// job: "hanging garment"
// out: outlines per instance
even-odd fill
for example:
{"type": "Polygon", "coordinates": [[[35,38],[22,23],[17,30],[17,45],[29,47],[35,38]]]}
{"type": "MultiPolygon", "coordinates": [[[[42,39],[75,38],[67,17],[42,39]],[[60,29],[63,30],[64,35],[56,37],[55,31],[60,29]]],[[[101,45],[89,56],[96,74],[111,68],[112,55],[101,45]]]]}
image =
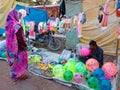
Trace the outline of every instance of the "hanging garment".
{"type": "Polygon", "coordinates": [[[108,19],[109,9],[109,2],[108,0],[105,4],[104,11],[103,18],[101,22],[101,26],[102,28],[106,28],[108,23],[108,19]]]}
{"type": "Polygon", "coordinates": [[[120,0],[118,0],[116,11],[116,16],[119,17],[120,17],[120,0]]]}
{"type": "Polygon", "coordinates": [[[84,14],[80,13],[78,19],[79,17],[77,29],[78,31],[78,38],[81,34],[82,26],[81,19],[82,21],[82,15],[84,14]]]}
{"type": "Polygon", "coordinates": [[[83,25],[86,21],[86,13],[83,13],[81,20],[81,22],[83,25]]]}

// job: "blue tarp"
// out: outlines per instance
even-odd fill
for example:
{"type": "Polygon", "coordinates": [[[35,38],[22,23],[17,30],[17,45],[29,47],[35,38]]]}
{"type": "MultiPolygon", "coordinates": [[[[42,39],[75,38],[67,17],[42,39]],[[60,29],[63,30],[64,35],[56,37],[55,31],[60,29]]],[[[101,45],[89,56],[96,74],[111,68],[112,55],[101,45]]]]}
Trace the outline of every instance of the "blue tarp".
{"type": "Polygon", "coordinates": [[[1,28],[0,29],[0,36],[4,35],[2,34],[5,33],[5,29],[1,28]]]}
{"type": "MultiPolygon", "coordinates": [[[[29,8],[29,14],[23,19],[29,21],[33,21],[37,24],[40,22],[47,22],[48,18],[48,16],[47,11],[43,10],[41,10],[34,8],[29,8]]],[[[18,10],[22,9],[26,9],[26,7],[25,6],[17,5],[16,5],[15,9],[18,10]]]]}

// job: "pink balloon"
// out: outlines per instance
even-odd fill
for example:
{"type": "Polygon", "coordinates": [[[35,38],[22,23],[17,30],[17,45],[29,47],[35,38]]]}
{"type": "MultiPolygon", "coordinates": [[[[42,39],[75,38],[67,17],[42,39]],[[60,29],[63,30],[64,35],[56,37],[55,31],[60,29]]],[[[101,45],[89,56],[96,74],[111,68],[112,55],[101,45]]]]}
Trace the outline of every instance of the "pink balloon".
{"type": "Polygon", "coordinates": [[[83,75],[79,73],[75,73],[73,78],[75,83],[82,83],[84,78],[83,75]]]}
{"type": "Polygon", "coordinates": [[[87,60],[86,63],[86,67],[89,71],[93,72],[95,69],[99,68],[99,64],[97,60],[93,58],[91,58],[87,60]]]}
{"type": "Polygon", "coordinates": [[[81,56],[86,56],[90,55],[90,49],[88,47],[84,47],[80,50],[81,56]]]}
{"type": "Polygon", "coordinates": [[[112,81],[114,78],[114,76],[110,76],[105,74],[105,79],[112,81]]]}
{"type": "Polygon", "coordinates": [[[118,71],[117,67],[114,63],[110,62],[106,62],[102,67],[102,68],[104,71],[106,75],[111,76],[115,76],[116,75],[118,71]]]}

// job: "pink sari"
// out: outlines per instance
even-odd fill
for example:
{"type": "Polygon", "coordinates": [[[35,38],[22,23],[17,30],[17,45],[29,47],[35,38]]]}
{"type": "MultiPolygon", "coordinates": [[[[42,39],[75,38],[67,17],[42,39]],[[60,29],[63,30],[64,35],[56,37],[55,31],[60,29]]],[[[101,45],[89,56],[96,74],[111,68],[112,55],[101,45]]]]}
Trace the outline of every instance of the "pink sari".
{"type": "MultiPolygon", "coordinates": [[[[24,38],[23,29],[21,25],[19,24],[18,13],[16,10],[11,10],[13,11],[10,11],[7,17],[6,22],[6,27],[5,25],[6,31],[6,43],[7,55],[8,63],[11,67],[12,68],[11,71],[11,78],[14,79],[22,76],[27,70],[28,64],[28,59],[27,52],[24,48],[22,51],[22,49],[20,50],[19,48],[20,44],[19,42],[21,41],[18,41],[18,36],[16,34],[19,32],[23,33],[21,34],[17,34],[22,36],[21,37],[23,38],[24,41],[24,38]]],[[[21,42],[21,46],[23,46],[22,44],[21,42]]]]}

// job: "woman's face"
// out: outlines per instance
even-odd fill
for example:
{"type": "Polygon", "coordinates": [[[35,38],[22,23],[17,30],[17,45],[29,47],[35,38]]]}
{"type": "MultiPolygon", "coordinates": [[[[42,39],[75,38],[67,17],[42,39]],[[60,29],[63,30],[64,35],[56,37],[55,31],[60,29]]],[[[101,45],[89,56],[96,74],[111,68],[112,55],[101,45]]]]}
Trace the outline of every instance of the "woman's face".
{"type": "Polygon", "coordinates": [[[18,18],[21,19],[22,14],[20,13],[18,13],[18,18]]]}

